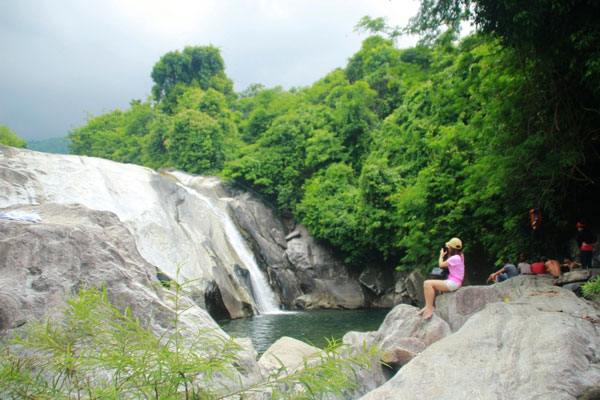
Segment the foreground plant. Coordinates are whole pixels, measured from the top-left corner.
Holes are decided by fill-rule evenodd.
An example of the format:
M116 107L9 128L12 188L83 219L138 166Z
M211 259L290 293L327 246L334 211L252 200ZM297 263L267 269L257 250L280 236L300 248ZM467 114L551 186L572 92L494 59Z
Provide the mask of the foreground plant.
M600 276L595 278L597 279L587 281L582 287L582 291L585 296L591 296L598 300L600 300Z
M67 300L60 321L47 321L43 323L32 323L26 333L3 342L0 353L0 397L30 399L95 399L99 398L192 399L244 399L256 392L274 399L312 399L325 398L329 394L342 395L344 391L357 389L356 374L358 368L368 368L374 350L352 355L339 342L333 341L321 352L304 360L303 367L289 372L284 366L276 373L257 382L249 381L240 365L240 346L232 339L222 334L219 330L198 328L193 332L179 320L186 309L181 304L183 286L175 284L171 293L174 306L172 328L167 335L156 336L140 323L127 307L122 311L110 304L106 289L84 288L75 296Z

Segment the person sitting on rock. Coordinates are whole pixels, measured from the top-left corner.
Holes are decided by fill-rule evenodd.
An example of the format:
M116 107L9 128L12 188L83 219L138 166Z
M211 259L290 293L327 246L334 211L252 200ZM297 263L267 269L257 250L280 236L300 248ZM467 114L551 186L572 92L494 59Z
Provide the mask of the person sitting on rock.
M438 266L441 268L449 268L449 275L447 280L426 280L424 283L424 291L426 303L424 308L419 311L417 315L424 315L424 319L431 319L434 309L435 291L446 292L456 291L462 284L465 272L464 256L462 252L462 241L457 238L453 238L446 243L447 251L444 247L440 251ZM446 255L450 256L445 260Z
M518 275L519 274L516 267L510 263L507 257L503 257L503 267L494 273L490 274L486 282L488 284L491 280L495 283L501 282Z
M546 260L545 261L545 265L546 269L552 276L557 277L561 276L562 274L560 263L556 260L552 259L548 259Z
M547 270L545 265L546 257L543 256L538 259L538 261L531 264L531 269L532 273L537 275L542 274L546 274Z
M531 269L531 266L527 261L525 254L521 253L519 257L519 262L517 266L520 274L525 275L529 275L533 273Z
M582 268L582 265L579 263L575 261L574 261L569 257L565 257L561 266L561 269L566 268L569 270L567 271L571 271L575 269Z

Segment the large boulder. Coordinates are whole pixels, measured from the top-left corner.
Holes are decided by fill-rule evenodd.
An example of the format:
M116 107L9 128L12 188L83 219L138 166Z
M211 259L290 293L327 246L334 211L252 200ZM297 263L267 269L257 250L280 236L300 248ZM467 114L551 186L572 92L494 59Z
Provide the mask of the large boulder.
M556 285L562 286L568 284L578 282L584 282L590 279L592 272L590 269L579 269L571 271L565 273L556 279Z
M349 346L353 352L359 353L376 345L380 351L380 359L372 361L369 370L361 368L356 371L359 388L353 392L356 398L382 385L400 368L419 354L429 345L451 334L451 330L447 323L437 316L433 316L431 320L427 321L417 315L418 309L404 303L393 308L387 316L377 331L373 332L348 332L343 338L343 343Z
M378 343L383 351L387 351L392 349L398 339L407 337L419 339L427 346L442 339L452 333L451 332L449 325L442 319L435 315L429 320L424 320L422 316L417 315L419 309L413 306L402 304L395 307L388 314L378 330L375 337L376 343Z
M458 330L470 317L481 310L489 303L501 301L509 302L521 297L529 288L546 287L553 284L553 278L549 275L521 275L499 283L487 286L463 286L457 291L436 296L436 313L449 324L453 332Z
M475 312L456 332L432 344L408 363L387 383L364 396L364 400L401 399L443 399L484 398L511 399L516 398L575 399L582 395L588 388L600 385L600 328L597 323L598 313L588 302L575 296L572 292L536 281L529 287L521 281L521 289L509 288L503 293L509 295L496 301L489 295L489 302L479 312ZM488 297L490 286L478 298ZM519 297L509 297L511 293L522 293ZM513 281L512 285L517 285L519 281Z
M484 308L488 303L502 301L501 295L491 286L467 286L459 289L458 291L436 296L436 308L435 313L448 323L453 332L458 330L470 317Z
M41 223L0 220L0 331L14 328L30 319L41 320L47 317L53 317L67 296L76 294L81 287L106 287L110 302L122 308L127 307L156 333L161 334L169 327L172 316L168 311L170 307L157 278L157 270L139 254L133 237L113 213L91 210L81 205L64 205L45 203L38 206L28 206L18 209L22 211L36 212L41 218ZM203 309L193 305L187 314L194 321L192 325L215 329L219 327Z
M284 336L271 345L259 359L258 364L262 374L266 376L278 373L279 370L283 368L286 373L290 373L302 367L305 360L316 354L321 352L322 350L296 339Z
M357 387L348 398L356 398L384 384L390 378L388 370L381 364L379 359L372 359L369 364L369 368L360 368L356 367L354 371ZM345 334L342 340L344 345L348 347L348 350L354 354L359 354L363 353L367 350L372 349L376 342L376 332L356 332L352 331Z

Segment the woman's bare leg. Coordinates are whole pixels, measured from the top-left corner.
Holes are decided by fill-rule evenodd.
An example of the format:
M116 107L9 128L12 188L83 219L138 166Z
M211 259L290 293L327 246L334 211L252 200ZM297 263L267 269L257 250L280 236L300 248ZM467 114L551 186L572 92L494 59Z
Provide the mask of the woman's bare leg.
M432 317L434 309L435 294L435 290L443 292L449 291L449 290L444 280L426 280L424 283L424 293L426 302L425 307L418 312L418 316L424 314L424 319L429 319Z

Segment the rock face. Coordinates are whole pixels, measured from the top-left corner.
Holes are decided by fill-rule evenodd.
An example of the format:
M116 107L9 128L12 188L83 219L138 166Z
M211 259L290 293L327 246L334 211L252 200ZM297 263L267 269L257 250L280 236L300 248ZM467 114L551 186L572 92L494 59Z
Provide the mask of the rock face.
M395 304L403 303L406 304L410 304L418 306L423 306L425 302L423 287L424 279L420 272L417 269L405 276L405 273L400 273L400 276L396 280L395 293L402 299Z
M100 288L105 283L111 304L129 306L134 315L149 323L151 330L161 335L170 324L171 315L162 289L156 277L156 269L138 253L133 237L113 213L90 210L81 205L62 205L47 203L37 206L29 206L24 209L38 211L43 223L35 223L0 220L0 330L15 328L31 318L40 320L53 315L58 307L63 305L65 297L77 293L83 286ZM190 308L189 316L200 325L209 328L218 328L216 324L205 311L197 306Z
M541 277L522 276L488 287L465 287L454 293L440 295L436 300L437 314L425 325L439 323L438 314L445 318L454 333L441 337L415 356L388 382L361 398L367 400L398 399L461 399L465 398L524 399L577 399L590 387L600 386L600 314L586 300L576 297L572 292L552 285L552 280ZM392 338L403 335L393 326L385 327L385 322L377 333L384 331ZM410 319L410 312L416 313L418 309L408 306L398 306L394 309L408 307L406 318ZM378 340L385 348L390 346L383 340Z
M297 279L297 284L305 294L294 300L294 305L300 308L308 309L327 308L340 308L353 309L366 306L365 299L362 289L358 282L350 277L348 270L337 260L332 255L326 248L311 237L303 227L299 226L290 236L285 254Z
M113 212L133 236L137 247L143 258L172 278L178 276L180 280L194 280L199 294L196 299L204 307L205 294L210 288L218 287L219 300L232 318L252 315L258 306L251 294L252 290L235 273L236 265L242 269L248 269L240 255L232 250L234 246L224 224L226 202L215 201L199 191L185 185L180 181L188 175L178 176L174 173L160 174L147 168L95 158L42 153L8 147L0 145L0 208L50 203L65 204L80 204L92 210ZM206 178L202 182L208 189L215 185L215 179Z
M408 299L407 285L401 284L402 294L394 290L394 278L378 276L376 272L365 273L361 283L328 248L315 239L301 226L287 225L257 196L249 192L236 189L216 178L195 176L176 171L156 172L147 168L95 158L42 153L0 145L0 210L49 203L68 205L80 204L92 210L113 212L132 234L139 254L169 278L195 281L196 293L193 297L198 304L220 318L236 318L276 309L282 305L287 308L343 308L350 309L372 306L389 307Z
M291 231L277 216L274 210L265 205L257 196L245 191L232 191L235 200L231 201L229 205L237 224L253 244L255 251L259 255L259 262L268 275L272 286L276 288L282 303L288 308L299 309L341 308L354 309L370 305L359 282L351 276L346 266L336 258L328 248L313 238L302 225L293 226Z

